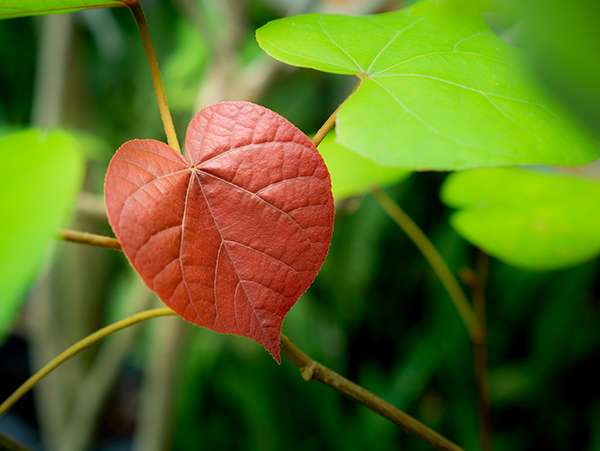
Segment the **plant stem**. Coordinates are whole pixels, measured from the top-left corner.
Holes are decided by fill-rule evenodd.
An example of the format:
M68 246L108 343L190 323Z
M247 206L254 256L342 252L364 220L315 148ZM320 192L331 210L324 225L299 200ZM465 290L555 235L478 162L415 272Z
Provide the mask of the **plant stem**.
M478 402L478 406L480 421L480 433L481 447L483 451L492 451L492 435L489 400L489 391L487 373L487 337L486 314L485 288L487 283L489 262L487 255L481 251L478 256L478 267L477 276L474 281L473 290L473 295L475 311L480 329L480 333L479 340L473 342L475 366L475 374L477 386Z
M282 335L282 349L287 358L300 370L302 377L305 381L316 380L327 385L389 420L414 435L424 440L436 449L458 451L462 449L425 425L377 396L309 357L291 342L286 336Z
M23 445L0 432L0 450L7 451L30 451L29 448L24 447Z
M121 250L121 246L116 238L68 229L63 229L58 234L58 238L62 240L82 244L113 249L117 250Z
M319 145L331 129L335 126L336 118L337 114L343 103L337 107L334 111L327 119L317 132L312 139L313 144L318 148Z
M126 2L133 15L138 27L149 66L153 85L156 96L162 122L169 146L179 152L181 151L170 110L168 104L162 81L155 51L152 42L143 10L139 0L127 0Z
M79 353L97 342L113 333L130 326L149 319L158 317L175 315L175 312L168 308L158 308L140 312L122 320L116 322L100 329L79 341L52 359L43 367L34 374L4 401L0 406L0 416L4 414L13 405L20 399L41 380L59 366Z
M440 254L425 234L418 226L389 196L379 189L373 189L372 194L375 199L387 213L408 236L418 248L427 260L447 291L459 314L464 322L473 343L479 342L481 335L480 325L472 307L457 280Z
M312 141L316 148L319 145L331 129L335 127L337 114L344 104L358 89L362 85L362 80L359 80L352 89L350 93L338 106L331 114L326 120L314 136L313 135Z

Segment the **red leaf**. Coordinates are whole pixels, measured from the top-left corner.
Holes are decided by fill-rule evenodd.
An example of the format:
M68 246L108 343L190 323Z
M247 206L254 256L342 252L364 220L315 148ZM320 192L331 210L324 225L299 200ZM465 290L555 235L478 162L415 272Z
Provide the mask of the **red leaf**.
M333 202L328 171L311 141L299 130L278 114L257 105L245 102L224 102L207 107L194 117L188 128L185 144L190 161L165 144L155 140L132 140L122 145L111 160L105 179L105 198L110 223L129 260L150 288L170 307L192 323L221 332L247 336L259 342L279 361L281 324L285 315L316 277L328 250L333 227Z

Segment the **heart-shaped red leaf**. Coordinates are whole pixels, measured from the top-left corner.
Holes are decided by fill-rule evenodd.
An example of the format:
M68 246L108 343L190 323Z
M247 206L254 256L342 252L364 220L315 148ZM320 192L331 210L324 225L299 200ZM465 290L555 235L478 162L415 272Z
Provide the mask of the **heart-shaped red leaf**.
M129 260L150 288L170 307L187 320L216 331L247 336L259 342L279 361L281 324L285 315L316 277L328 250L333 226L333 202L328 171L311 141L298 129L282 117L266 108L248 102L224 102L207 107L195 116L188 127L185 145L190 161L165 144L155 140L132 140L122 145L111 160L105 179L105 196L109 221Z

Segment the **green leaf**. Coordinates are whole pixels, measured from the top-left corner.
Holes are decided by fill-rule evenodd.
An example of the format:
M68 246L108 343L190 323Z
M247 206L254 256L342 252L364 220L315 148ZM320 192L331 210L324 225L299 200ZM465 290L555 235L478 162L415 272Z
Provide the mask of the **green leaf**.
M0 341L6 333L22 302L27 285L40 267L48 251L51 238L66 218L78 189L83 167L78 142L65 132L54 132L48 133L35 130L28 130L0 136L0 204L4 212L0 227Z
M493 34L480 15L456 7L453 2L427 0L407 9L395 12L363 17L311 14L275 20L256 31L258 43L269 55L289 64L340 74L357 75L361 80L359 89L344 103L337 117L337 142L383 165L420 169L458 169L474 167L522 164L576 164L592 160L600 155L598 146L538 90L527 74L513 50Z
M0 19L12 18L26 16L73 12L84 9L126 6L125 0L0 0Z
M446 204L460 209L451 218L452 225L466 239L497 258L514 265L532 269L553 269L580 263L597 255L600 251L600 182L571 175L519 169L482 169L453 174L447 178L442 190L442 198Z
M376 186L384 186L396 183L408 176L411 173L407 170L382 166L353 152L336 142L335 133L329 133L319 146L319 150L330 172L334 197L338 199L361 194Z

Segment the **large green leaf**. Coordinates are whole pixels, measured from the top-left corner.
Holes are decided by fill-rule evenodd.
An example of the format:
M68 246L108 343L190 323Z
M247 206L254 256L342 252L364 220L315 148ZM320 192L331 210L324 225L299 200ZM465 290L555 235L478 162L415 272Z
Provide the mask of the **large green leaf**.
M334 197L338 199L361 194L376 186L383 186L395 183L405 178L410 173L404 169L392 168L380 165L353 152L336 142L334 133L329 133L319 146L319 150L330 172Z
M453 174L446 181L442 190L442 199L449 205L460 209L451 218L452 224L461 235L490 254L514 265L535 269L552 269L579 263L596 256L600 251L600 181L570 175L519 169L481 169Z
M73 12L84 9L96 8L125 6L125 1L121 0L0 0L0 19L12 18L26 16Z
M0 339L5 335L23 299L25 289L40 266L49 249L49 241L65 219L78 189L83 167L77 141L65 132L55 132L47 133L35 130L28 130L0 136L0 204L3 212L0 224Z
M457 7L454 2L426 0L407 9L395 12L363 17L311 14L281 19L269 23L257 31L257 39L261 47L272 56L289 64L340 74L357 75L361 81L360 87L342 106L337 119L337 142L384 165L422 169L457 169L474 167L538 163L564 165L582 163L599 157L600 150L594 142L540 92L527 75L514 51L492 33L479 14Z

